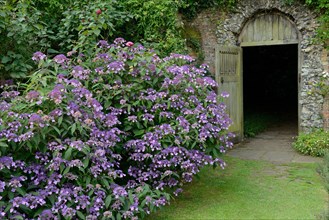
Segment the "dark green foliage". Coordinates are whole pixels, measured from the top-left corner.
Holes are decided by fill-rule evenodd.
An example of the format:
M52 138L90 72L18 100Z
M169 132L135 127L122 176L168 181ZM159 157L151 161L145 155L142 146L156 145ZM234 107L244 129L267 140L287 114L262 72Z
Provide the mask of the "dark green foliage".
M127 39L130 39L134 41L141 41L145 44L151 46L160 53L161 56L167 55L174 51L177 52L186 52L185 46L185 42L181 35L181 24L180 24L177 16L179 8L182 7L182 2L171 0L146 0L142 1L138 0L126 0L121 2L127 12L132 15L133 19L128 25L129 29L123 36Z
M201 44L202 44L202 37L200 31L192 26L188 25L186 25L183 30L182 33L185 40L186 38L186 45L189 51L189 54L197 58L197 61L201 61L201 63L204 59L204 55Z
M205 9L215 7L230 8L234 6L236 4L237 0L180 0L182 1L182 5L179 10L185 17L189 19L193 19L199 12Z
M307 5L312 9L317 11L320 15L319 19L320 23L320 26L317 31L317 35L316 39L320 42L324 42L327 47L329 46L328 39L329 41L329 0L285 0L286 3L291 4L294 2L299 1Z
M112 40L119 36L135 42L141 42L145 45L153 47L161 56L165 56L174 51L179 53L187 52L186 44L198 48L199 41L195 39L188 39L182 32L184 26L177 15L181 13L185 19L192 19L203 9L218 7L222 9L229 9L235 6L238 0L124 0L120 1L114 0L96 0L92 1L84 0L79 1L75 0L0 0L0 64L1 78L24 78L33 68L31 57L33 52L38 50L49 53L63 53L73 49L79 51L89 51L93 49L88 47L101 39ZM325 42L329 37L329 21L329 0L302 0L305 4L317 9L322 15L320 20L322 24L318 31L318 39ZM203 58L202 53L195 51L199 60ZM290 4L298 0L284 0ZM95 10L101 10L102 14L97 14Z
M84 51L88 53L99 39L104 39L115 38L114 34L124 23L128 21L131 17L116 0L98 0L92 1L84 0L80 1L68 0L54 1L56 0L42 0L10 1L0 0L0 60L1 78L24 78L28 72L32 70L33 66L31 59L33 52L40 51L51 53L67 52L71 50L80 51ZM96 14L96 10L101 10L100 14Z
M0 79L6 77L19 78L24 76L26 72L32 69L31 55L36 48L43 48L49 46L45 39L47 33L43 23L40 19L42 15L40 11L36 10L28 1L24 1L14 4L10 4L3 0L0 0L0 58L1 62L0 67L1 74Z
M293 146L295 149L303 154L305 154L313 156L324 156L325 152L329 149L329 132L327 131L320 130L309 133L300 134L297 138L295 142L294 141Z
M305 3L310 6L316 9L321 15L319 19L320 23L320 26L317 31L317 40L318 40L325 43L327 47L329 46L328 42L329 38L329 0L305 0Z

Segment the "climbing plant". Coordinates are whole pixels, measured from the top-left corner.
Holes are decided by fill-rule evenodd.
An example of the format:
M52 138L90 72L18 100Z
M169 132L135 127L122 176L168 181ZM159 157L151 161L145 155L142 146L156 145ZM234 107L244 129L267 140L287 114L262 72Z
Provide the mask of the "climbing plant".
M320 26L317 33L317 38L322 41L326 43L326 46L329 46L328 44L329 36L329 0L306 0L306 3L309 5L316 7L319 12L321 13L321 15L319 19L320 23Z
M317 29L317 33L316 40L317 40L321 42L324 42L327 47L329 46L329 41L328 43L329 37L329 0L284 0L287 4L292 4L297 1L301 1L304 4L317 11L320 15L319 19L320 25L321 26Z

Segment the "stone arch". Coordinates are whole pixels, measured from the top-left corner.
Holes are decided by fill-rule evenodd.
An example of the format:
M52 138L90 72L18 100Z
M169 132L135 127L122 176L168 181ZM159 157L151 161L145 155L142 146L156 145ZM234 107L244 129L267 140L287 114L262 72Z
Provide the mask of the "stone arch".
M292 44L299 43L300 33L296 27L295 23L288 17L279 12L271 11L272 12L258 13L248 20L243 27L238 37L238 45L242 46L247 44L260 45L267 45L288 44Z
M220 22L218 26L216 31L217 41L220 44L233 45L237 44L238 37L247 22L254 17L260 14L270 13L273 12L280 13L288 17L291 21L295 23L296 27L302 35L301 43L306 47L312 45L312 40L315 35L315 30L319 25L317 21L317 15L311 11L306 7L300 3L296 3L292 5L287 5L281 0L274 0L270 1L266 0L245 0L239 2L233 12L229 12L224 20Z
M323 97L315 94L310 94L312 87L311 82L318 81L323 71L321 56L323 52L323 45L314 43L313 40L316 34L316 30L319 25L317 19L317 14L302 4L297 2L292 5L285 4L282 0L245 0L239 2L233 12L228 12L223 20L219 22L216 32L217 43L220 45L236 46L240 46L239 38L246 24L254 18L263 14L269 14L274 12L284 16L289 19L299 32L298 43L300 60L299 79L300 88L298 101L300 106L299 121L300 130L307 131L316 128L323 128L322 109Z

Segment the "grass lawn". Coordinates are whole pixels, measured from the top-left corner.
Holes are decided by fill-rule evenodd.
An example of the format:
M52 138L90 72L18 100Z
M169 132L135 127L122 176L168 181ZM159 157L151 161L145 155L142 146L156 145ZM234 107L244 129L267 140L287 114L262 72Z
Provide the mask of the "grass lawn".
M147 218L150 220L166 219L170 220L189 219L197 220L198 219L314 219L326 209L328 196L321 178L316 171L317 164L293 164L281 165L260 161L249 161L228 157L224 157L228 165L225 170L218 169L206 168L200 173L200 179L195 178L193 182L184 188L184 193L174 200L167 206Z

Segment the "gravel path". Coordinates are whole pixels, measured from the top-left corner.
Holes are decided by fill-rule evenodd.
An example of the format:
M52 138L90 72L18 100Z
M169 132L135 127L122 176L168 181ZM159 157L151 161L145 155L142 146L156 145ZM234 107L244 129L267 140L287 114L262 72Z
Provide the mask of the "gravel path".
M320 162L322 159L309 156L305 156L300 154L295 151L292 147L293 138L297 136L297 130L296 123L284 122L286 123L278 124L270 128L266 131L260 134L253 138L249 138L240 143L235 145L227 154L231 156L243 159L258 160L262 160L281 163L289 163L293 162L300 163L309 163Z

